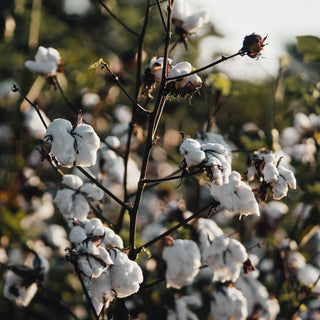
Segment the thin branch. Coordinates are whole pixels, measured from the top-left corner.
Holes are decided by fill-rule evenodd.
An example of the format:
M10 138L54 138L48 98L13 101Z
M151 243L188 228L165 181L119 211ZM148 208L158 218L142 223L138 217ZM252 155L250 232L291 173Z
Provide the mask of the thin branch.
M102 0L97 0L106 11L107 11L109 15L121 25L128 31L137 37L139 37L139 34L132 29L128 26L120 19L107 7Z
M39 281L37 281L37 285L49 295L51 299L52 299L56 302L70 315L74 318L74 319L79 320L79 319L70 309L63 300L60 299L47 288Z
M213 208L217 207L219 203L215 201L211 203L202 208L197 212L192 215L168 230L155 238L141 246L135 249L135 253L138 254L144 249L149 247L158 241L163 239L181 227L187 224L187 223L195 218L201 214L199 213L201 213L209 208L210 208L210 213Z
M142 107L130 94L121 83L118 76L113 73L108 64L101 59L100 59L99 63L106 69L113 79L124 93L127 96L131 102L135 104L139 109L148 114L152 113L151 112Z
M82 167L76 166L76 168L86 176L91 182L95 184L110 197L123 207L130 211L132 210L132 207L121 200L119 198L106 188L100 183L84 169Z
M158 184L162 182L174 180L178 179L182 179L182 178L198 174L198 173L202 173L204 171L201 169L198 170L193 172L189 172L185 174L170 176L162 178L154 179L146 179L142 180L142 182L147 184L150 183L154 183Z
M180 75L173 77L167 78L166 81L170 81L179 79L198 73L214 66L220 63L235 57L243 54L242 51L238 51L238 52L232 55L228 56L227 57L223 56L218 60L201 68L195 70L187 74Z
M54 75L53 80L60 92L65 102L76 115L77 113L77 115L82 113L82 109L80 108L79 108L69 101L64 92L57 78L57 76L55 76Z
M160 2L159 0L155 0L157 1L157 4L159 11L161 19L161 21L165 31L167 30L167 28L164 18L162 10L160 3Z
M39 116L41 121L46 129L48 128L48 127L44 119L43 118L39 108L38 107L38 106L31 102L23 93L18 86L14 83L13 84L12 91L15 92L19 92L20 95L35 109Z

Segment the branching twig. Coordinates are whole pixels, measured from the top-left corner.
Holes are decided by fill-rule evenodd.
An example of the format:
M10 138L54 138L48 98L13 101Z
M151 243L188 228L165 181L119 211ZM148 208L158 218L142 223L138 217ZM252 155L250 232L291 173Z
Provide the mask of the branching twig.
M137 33L132 29L128 26L120 19L106 6L102 0L97 0L101 5L108 13L109 15L121 25L128 31L137 37L139 37L139 34Z
M86 176L91 182L95 184L110 197L123 207L130 211L132 210L132 207L121 200L115 195L100 183L84 169L81 167L77 166L76 168Z
M150 114L150 111L142 107L130 94L125 88L120 81L118 76L113 73L108 64L101 59L100 60L98 63L99 65L100 63L102 67L106 69L113 79L117 84L119 87L129 99L132 103L133 103L141 110L147 114Z
M167 30L167 28L164 18L162 10L160 3L160 2L159 0L155 0L157 1L157 4L159 11L161 19L161 21L165 31Z
M187 74L180 75L173 77L167 78L166 81L169 81L181 79L188 76L198 73L214 66L220 63L235 57L243 54L242 51L238 51L238 52L232 55L228 56L227 57L223 56L218 60L212 63L200 68L193 71Z
M163 239L181 227L185 225L190 221L197 217L198 216L204 211L210 207L210 211L214 208L218 206L218 202L215 201L211 203L202 208L197 212L192 215L168 230L157 237L148 242L141 246L135 249L135 254L139 253L144 249L149 247L158 241Z
M47 129L48 127L46 123L41 114L40 110L37 105L36 105L29 100L23 93L18 86L14 83L13 82L13 86L12 91L15 92L19 92L20 95L35 109L39 116L45 128Z

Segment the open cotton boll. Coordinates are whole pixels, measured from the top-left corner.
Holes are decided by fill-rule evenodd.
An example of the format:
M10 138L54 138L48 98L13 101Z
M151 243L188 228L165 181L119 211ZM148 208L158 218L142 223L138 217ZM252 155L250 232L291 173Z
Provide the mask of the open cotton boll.
M80 226L74 226L71 230L69 235L69 239L74 245L78 245L79 244L85 240L87 239L87 234L84 229Z
M180 154L184 156L188 167L199 165L202 161L204 161L206 156L205 152L201 150L201 144L196 140L189 138L185 140L184 140L179 149L180 153Z
M90 199L98 201L98 200L102 200L104 196L104 192L98 187L90 183L86 183L81 186L80 191L83 195L84 194Z
M296 189L296 179L293 172L290 170L281 165L280 164L278 168L280 176L282 176L285 180L290 188L292 189Z
M223 233L222 229L212 220L211 219L199 218L197 222L197 228L199 247L201 252L203 252L206 248L210 246L211 241L216 237L222 235Z
M89 236L103 236L104 234L104 228L103 224L101 220L97 218L92 218L94 219L87 220L83 222L85 233Z
M240 186L236 189L236 193L239 199L238 201L239 203L239 209L238 213L240 214L240 220L243 214L245 216L251 215L255 215L260 216L260 212L258 203L250 187L245 183L241 181L241 182Z
M110 303L116 296L114 291L112 290L111 283L110 269L106 269L100 276L96 278L89 279L84 283L87 289L91 299L93 305L97 314L101 313L103 307L108 308Z
M110 250L110 255L113 261L114 261L114 265L110 268L111 282L112 289L116 292L116 296L119 298L124 298L138 291L143 280L143 274L141 269L138 264L134 261L130 260L126 254L120 250L114 248Z
M110 147L114 149L118 149L120 146L120 141L118 137L114 136L109 136L105 138L105 143L106 143L108 147Z
M172 17L173 19L177 19L183 21L191 14L191 10L189 5L183 0L175 0L173 5L172 12Z
M104 227L104 237L101 244L102 246L102 244L106 246L113 246L121 249L122 247L123 249L123 241L120 236L116 234L113 230L107 227Z
M303 132L311 129L311 125L310 120L308 116L302 113L297 113L294 118L294 126L299 132Z
M46 48L42 46L40 46L37 51L34 61L29 60L25 62L25 67L31 71L37 73L45 75L53 75L57 73L59 64L61 60L60 54L59 53L56 49L52 48Z
M79 176L71 174L67 174L63 176L61 180L61 183L67 187L74 190L78 190L83 184L83 182L81 178Z
M84 124L80 124L74 129L72 134L76 141L75 164L81 166L85 167L94 165L96 163L97 155L97 151L100 146L100 140L98 136L90 125Z
M214 271L213 281L219 281L223 282L230 281L235 282L238 278L240 274L243 263L248 259L248 255L244 246L238 241L234 239L230 239L224 235L216 237L212 240L211 245L205 249L202 256L203 260L203 263L211 267Z
M201 10L187 17L182 24L181 28L190 34L195 32L196 30L201 28L207 23L209 19L209 15L207 10Z
M73 166L75 160L74 139L70 133L72 129L72 125L69 121L62 119L55 119L48 127L44 136L44 141L51 144L50 154L55 156L59 162L62 166L71 167Z
M182 240L174 240L172 246L165 247L163 251L162 258L165 260L167 268L166 269L166 275L167 287L171 287L179 289L184 286L191 284L198 273L201 265L201 260L200 251L197 245L194 241L190 240Z
M280 218L287 213L288 213L289 209L287 205L284 203L276 201L271 201L267 203L266 204L264 211L267 216L273 219L278 219Z
M265 155L263 158L265 163L262 173L266 182L272 182L276 181L279 175L278 169L277 168L277 159L275 155L270 153L270 154Z
M149 61L148 65L148 69L149 67L151 73L154 77L154 81L159 83L160 82L162 77L163 67L164 58L162 57L156 59L156 57L154 57ZM169 58L168 59L168 65L170 66L173 60Z
M248 315L247 308L247 300L242 293L242 292L234 287L221 287L220 289L213 292L212 297L210 304L210 314L213 319L226 320L246 320Z

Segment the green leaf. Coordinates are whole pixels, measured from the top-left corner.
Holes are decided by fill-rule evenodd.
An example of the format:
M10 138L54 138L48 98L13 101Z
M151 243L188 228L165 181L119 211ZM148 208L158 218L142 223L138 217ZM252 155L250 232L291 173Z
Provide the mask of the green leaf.
M297 36L297 43L298 51L304 54L304 61L320 61L320 38L319 38L315 36L307 35L309 36Z

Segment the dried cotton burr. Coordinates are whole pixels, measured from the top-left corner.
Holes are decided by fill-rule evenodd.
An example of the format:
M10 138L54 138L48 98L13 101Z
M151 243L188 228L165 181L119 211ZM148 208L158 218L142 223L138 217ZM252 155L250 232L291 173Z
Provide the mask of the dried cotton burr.
M191 284L198 273L201 265L201 258L199 249L197 245L194 241L190 240L182 240L169 240L166 242L170 245L164 248L163 252L162 257L166 263L166 275L167 287L179 289L184 286Z
M62 66L62 61L59 53L56 49L49 47L51 48L46 48L42 46L40 46L37 51L34 61L29 60L25 62L25 67L31 71L40 74L44 76L52 76L56 74L57 72L61 72Z
M55 119L48 127L44 136L43 140L50 145L50 154L56 158L61 166L67 167L71 167L75 165L83 167L88 167L93 165L96 163L97 151L100 146L100 140L92 127L86 124L80 124L74 128L73 128L71 123L67 120L63 119Z

